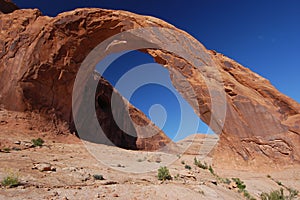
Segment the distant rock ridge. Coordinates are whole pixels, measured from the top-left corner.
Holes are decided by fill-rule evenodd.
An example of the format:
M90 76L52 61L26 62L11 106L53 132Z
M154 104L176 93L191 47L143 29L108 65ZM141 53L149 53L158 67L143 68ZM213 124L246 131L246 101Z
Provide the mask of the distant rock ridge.
M0 36L0 103L8 109L23 111L28 110L37 110L42 113L46 113L50 109L54 109L58 117L71 125L72 121L71 105L73 84L80 65L88 54L97 44L118 33L135 28L144 27L162 27L182 32L186 38L192 38L190 35L161 20L152 17L139 15L124 11L119 11L100 9L78 9L60 14L54 18L43 16L39 10L35 9L15 10L12 14L0 15L2 23L0 25L2 32ZM188 61L173 54L159 49L151 48L142 50L150 55L160 64L167 68L170 72L174 69L178 70L189 82L194 88L198 106L191 104L204 122L209 124L212 118L210 92L201 76L207 76L212 83L222 81L226 97L226 117L219 142L213 153L215 164L227 163L234 166L253 166L270 165L274 166L291 165L300 162L300 105L290 98L284 95L271 85L269 81L221 54L201 47L205 52L209 61L215 63L218 71L222 76L222 80L213 79L215 71L208 67L204 67L199 70L199 66L192 66ZM155 150L171 141L160 131L158 136L149 140L143 140L138 137L133 140L122 140L121 131L119 136L109 136L123 147L132 148L132 144L138 149ZM130 114L134 121L145 119L146 124L152 123L141 112L131 107ZM185 97L186 91L174 74L170 74L172 81L180 93ZM109 119L104 127L115 128ZM110 114L98 110L100 118ZM107 90L111 90L107 83L100 83ZM154 38L139 38L148 42ZM99 99L110 100L104 94ZM152 36L158 41L162 38ZM135 129L139 136L139 130ZM194 56L191 51L190 57Z

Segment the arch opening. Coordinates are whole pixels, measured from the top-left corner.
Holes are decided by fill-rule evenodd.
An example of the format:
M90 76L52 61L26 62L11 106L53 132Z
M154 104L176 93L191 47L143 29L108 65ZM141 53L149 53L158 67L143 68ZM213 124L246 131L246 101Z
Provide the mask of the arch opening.
M95 108L95 102L88 98L82 105L91 112L78 112L76 103L83 96L88 96L98 94L103 95L107 94L101 88L101 84L92 84L87 87L84 85L94 76L98 76L98 79L92 80L91 82L102 80L106 69L119 57L128 52L137 50L146 53L152 57L157 64L150 66L153 60L149 63L140 65L131 69L124 74L121 73L121 77L115 86L118 90L122 91L119 86L124 87L132 82L125 79L138 81L131 90L125 89L129 96L123 94L129 101L135 89L142 85L159 82L157 74L163 74L163 72L151 75L154 66L159 66L160 70L164 69L169 72L168 76L162 80L169 80L167 88L171 88L172 91L178 91L180 95L176 92L172 92L181 98L181 102L191 106L196 114L218 134L221 133L224 122L226 107L224 104L225 95L221 85L222 81L220 75L212 59L201 44L193 38L186 38L182 33L166 28L149 27L145 28L128 30L112 36L99 44L89 53L82 63L75 80L72 98L73 115L75 119L74 123L79 125L77 129L81 134L85 134L89 131L82 130L81 125L81 119L88 118L87 114L92 118L96 115ZM109 89L112 90L111 107L111 113L114 121L122 131L130 137L136 138L136 143L137 149L150 150L174 149L174 143L154 124L149 119L146 115L133 106L114 89ZM87 128L94 132L99 131L103 135L107 135L106 131L103 132L101 123L103 120L98 123L98 119L94 119L92 128ZM104 59L104 68L95 73L95 66ZM134 74L140 71L147 72L147 75ZM114 88L105 79L103 85L110 85L109 87ZM181 139L176 133L175 141ZM191 134L199 132L197 128ZM144 35L148 35L155 38L151 39ZM116 145L116 143L109 140L112 145ZM154 82L148 77L157 79ZM84 94L89 87L88 95ZM130 79L131 72L135 72L131 78ZM197 116L197 123L201 121ZM186 134L186 130L179 133ZM116 134L111 131L107 134ZM151 69L148 71L144 69Z
M106 63L113 57L118 57L118 59L111 63L108 68L104 71L103 76L113 87L135 107L140 110L174 142L176 142L194 134L214 134L212 130L204 123L194 111L194 110L173 85L171 80L169 71L160 64L156 63L150 55L140 51L134 50L135 51L117 53L113 55L109 55L96 65L96 70L102 71L101 70L102 63ZM134 88L134 92L128 92Z

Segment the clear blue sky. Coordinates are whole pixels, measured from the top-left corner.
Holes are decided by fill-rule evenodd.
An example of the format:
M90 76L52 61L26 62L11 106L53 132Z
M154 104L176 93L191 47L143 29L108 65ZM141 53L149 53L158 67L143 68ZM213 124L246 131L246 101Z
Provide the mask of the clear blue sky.
M251 0L246 1L236 0L171 0L151 0L147 1L135 0L74 0L70 1L52 0L14 0L22 8L32 8L37 7L46 15L54 16L58 13L80 7L96 7L126 10L141 14L154 16L162 19L188 32L196 38L209 49L213 49L230 57L268 79L282 92L288 95L300 103L300 95L299 91L300 81L300 1L296 0ZM130 61L137 60L129 65L132 67L136 64L146 63L150 59L146 56L135 52L129 54L127 59L123 57L123 64L128 63L130 55L133 54ZM141 103L141 100L136 100L135 105L143 110L143 105L149 109L148 103ZM141 88L133 98L138 99ZM164 130L170 135L173 130ZM144 90L151 90L155 88L150 89L145 86ZM168 103L163 98L162 104ZM110 74L114 74L112 69ZM148 115L148 111L143 111ZM110 77L112 82L114 78Z

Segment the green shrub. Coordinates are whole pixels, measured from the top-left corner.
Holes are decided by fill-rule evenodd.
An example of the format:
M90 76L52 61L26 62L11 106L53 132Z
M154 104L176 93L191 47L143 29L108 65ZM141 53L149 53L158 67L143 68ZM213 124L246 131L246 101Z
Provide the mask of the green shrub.
M31 141L34 147L41 146L43 145L44 141L43 139L39 138L37 139L32 139Z
M243 193L243 195L246 199L251 200L257 200L253 197L252 197L250 193L246 190L246 186L243 181L242 181L238 178L232 178L232 180L236 183L238 190L239 188L238 192L241 193Z
M209 172L210 170L211 174L215 175L214 171L211 165L209 167Z
M245 189L243 193L244 197L246 197L248 199L252 198L251 197L250 193L246 190Z
M7 148L5 148L2 150L6 153L10 153L11 149L6 147Z
M288 189L289 194L286 197L284 194L283 188L282 188L279 190L272 191L269 193L262 193L260 196L262 200L292 200L297 198L298 192L299 191L289 188Z
M192 169L190 165L185 165L185 169L191 170Z
M246 186L243 181L242 181L238 178L232 178L232 180L236 183L237 187L239 190L239 192L243 192L245 190Z
M218 180L222 183L229 185L231 182L231 180L227 178L219 178Z
M204 170L208 169L207 163L204 162L204 164L201 163L201 161L197 160L196 156L194 159L194 165L195 165L200 168L202 169L206 169Z
M19 185L20 184L18 176L12 173L10 173L10 174L3 178L2 183L1 181L2 186L11 187L15 187Z
M180 179L180 175L178 174L175 176L174 177L175 180L179 180Z
M249 200L257 200L253 197L252 197L250 193L246 190L244 190L243 193L244 197Z
M93 178L96 180L105 180L103 176L101 175L96 174L92 176L94 177Z
M269 193L262 193L260 196L262 200L282 200L286 199L284 197L283 190L282 188L279 190L272 191L268 194Z
M299 193L300 192L292 188L288 188L289 194L289 198L292 199L298 196Z
M171 180L172 178L170 174L169 170L165 165L164 167L160 167L158 170L158 180L164 180L162 181L167 180Z

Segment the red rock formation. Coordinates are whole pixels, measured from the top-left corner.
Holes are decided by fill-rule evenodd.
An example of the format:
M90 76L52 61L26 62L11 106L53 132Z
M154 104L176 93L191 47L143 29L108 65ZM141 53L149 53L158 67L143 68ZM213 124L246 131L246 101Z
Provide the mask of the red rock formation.
M215 153L215 161L220 164L225 161L237 165L244 164L260 167L264 164L271 166L276 162L280 168L285 164L299 163L300 159L300 104L279 92L276 88L271 85L269 81L221 54L213 54L213 58L222 72L228 104L227 117L225 128Z
M75 19L65 20L73 15L72 14L62 15L57 19L44 16L37 10L19 10L12 14L1 15L1 19L2 23L0 29L5 33L0 36L1 51L0 56L0 86L0 103L7 109L22 111L29 110L36 110L47 117L47 113L54 111L57 117L62 120L67 121L72 127L72 91L74 82L78 68L84 57L94 46L94 42L86 39L85 33L78 38L74 37L74 33L81 35L78 27L71 25L73 22L78 25L76 21L82 21L74 14ZM98 90L96 94L97 99L101 99L101 102L110 103L111 94L115 93L119 96L118 100L121 107L118 111L118 115L122 120L121 128L116 125L112 117L112 113L111 109L101 110L99 104L96 104L98 118L101 123L101 127L109 140L93 133L80 136L84 139L91 141L117 145L124 148L150 150L155 150L165 146L171 140L160 130L140 111L136 109L131 105L116 92L109 83L98 77L94 81L99 81ZM141 129L133 124L131 119L123 109L130 107L130 113L134 119L144 126L148 125L149 132L153 132L157 133L148 138L141 137L146 134ZM80 18L87 14L95 13L97 16L103 11L82 10ZM79 123L89 122L89 127L93 127L94 124L88 121L92 119L82 119ZM120 129L126 127L131 135L127 135ZM92 26L99 26L94 21L90 18ZM80 44L81 48L75 48L74 44ZM83 129L88 132L92 129ZM86 31L90 31L94 28L90 30L81 29ZM101 34L101 37L108 37Z
M63 13L54 18L44 16L37 10L18 10L13 14L1 15L2 23L0 27L3 33L0 37L0 101L6 108L18 110L38 110L42 113L49 109L55 108L57 116L65 121L72 122L71 103L73 84L80 65L94 47L109 37L124 31L142 27L164 27L181 33L180 36L174 35L167 30L147 35L147 37L139 37L133 38L153 47L143 48L142 51L150 54L156 61L169 69L173 83L180 93L188 100L202 120L209 125L216 132L221 132L219 147L213 152L217 163L228 162L243 164L288 164L300 162L300 105L296 102L279 92L265 79L254 73L230 59L216 52L208 51L199 43L188 34L158 19L122 11L116 11L100 9L78 9L74 11ZM175 46L181 42L186 42L190 44L186 50L187 58L180 57L173 52L160 49L158 44L162 45L169 43ZM218 109L213 109L213 101L217 103L217 108L226 106L226 120L222 119L222 114L218 113ZM129 111L135 120L144 117L132 107ZM179 75L183 76L187 82L193 87L194 95L185 85ZM167 141L166 137L162 134L157 138L163 138ZM201 56L197 55L198 50L202 51ZM156 149L153 147L144 147L144 149ZM196 103L190 98L192 95ZM191 63L189 59L196 61ZM166 38L171 40L166 42Z

